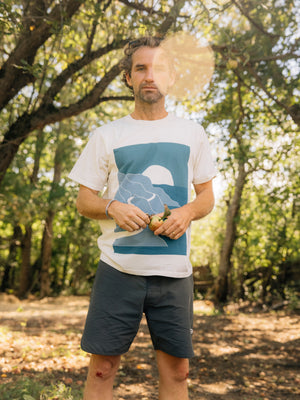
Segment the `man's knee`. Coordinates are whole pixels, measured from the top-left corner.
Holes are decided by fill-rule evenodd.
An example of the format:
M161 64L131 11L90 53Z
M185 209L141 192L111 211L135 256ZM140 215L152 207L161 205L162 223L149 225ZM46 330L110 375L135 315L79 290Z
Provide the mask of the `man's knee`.
M92 355L91 357L90 372L95 378L99 378L101 380L106 380L114 377L118 369L120 361L120 357L116 356L117 357L108 356Z
M188 380L189 374L189 360L181 358L174 357L162 352L157 352L157 357L159 370L161 378L174 381L175 382L183 382Z
M175 381L179 383L182 382L187 381L187 380L189 376L189 368L184 363L183 365L179 365L175 366L174 367L171 371L171 378Z

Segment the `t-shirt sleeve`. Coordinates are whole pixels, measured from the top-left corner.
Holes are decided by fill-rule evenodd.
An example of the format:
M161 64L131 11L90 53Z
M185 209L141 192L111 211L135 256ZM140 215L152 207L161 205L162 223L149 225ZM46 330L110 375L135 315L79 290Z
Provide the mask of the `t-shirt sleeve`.
M213 158L209 142L206 134L203 127L199 126L199 128L196 137L196 142L194 158L193 169L193 184L199 184L204 183L209 181L216 176L217 172L215 167Z
M108 176L108 153L103 136L100 132L96 130L88 142L80 156L68 176L68 177L78 183L94 190L101 191L106 184Z

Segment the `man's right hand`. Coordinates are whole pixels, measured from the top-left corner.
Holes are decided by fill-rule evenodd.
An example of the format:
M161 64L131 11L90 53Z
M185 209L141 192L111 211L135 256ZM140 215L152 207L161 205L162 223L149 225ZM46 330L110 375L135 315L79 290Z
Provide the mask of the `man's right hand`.
M149 216L136 206L131 204L127 204L114 200L109 206L107 212L110 217L113 218L119 227L129 232L132 232L141 229L145 229L150 222Z

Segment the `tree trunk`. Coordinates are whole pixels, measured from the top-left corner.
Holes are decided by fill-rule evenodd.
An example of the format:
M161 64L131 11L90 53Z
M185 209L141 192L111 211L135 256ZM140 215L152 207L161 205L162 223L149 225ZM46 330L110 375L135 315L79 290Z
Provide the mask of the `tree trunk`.
M228 292L228 278L231 267L231 258L232 252L236 238L236 219L238 215L240 207L242 194L244 186L246 181L247 173L245 170L245 165L241 160L240 162L238 171L238 175L236 181L234 194L228 208L226 220L226 228L225 237L221 249L220 255L219 274L215 284L214 291L215 298L217 302L225 302L227 298Z
M11 239L9 249L9 253L6 262L5 262L0 291L4 292L8 289L12 289L14 285L14 283L12 279L11 272L15 263L16 263L17 251L18 247L20 247L22 236L22 231L19 225L15 225L13 232L13 235Z
M84 276L86 276L86 267L88 264L89 258L90 258L89 254L83 251L81 254L80 258L77 265L76 266L70 285L72 289L72 294L74 295L78 295L78 292L80 288L80 286L84 280Z
M41 278L41 284L40 297L42 298L50 295L51 293L50 273L49 272L51 263L52 249L53 225L53 221L55 214L53 209L49 209L48 214L46 218L42 241L42 255Z
M30 224L25 227L25 233L22 240L21 247L22 260L21 264L20 273L20 279L19 284L18 295L20 298L24 298L28 292L30 286L31 270L31 246L32 232L32 228Z
M55 192L56 188L60 181L61 177L62 165L63 145L58 141L55 155L54 166L54 173L51 190L49 196L48 202L49 206L44 229L42 241L41 258L42 258L41 275L41 285L40 298L51 295L50 269L52 254L53 230L53 222L55 215L56 203L52 200L55 196Z
M31 246L32 232L32 228L30 222L25 227L25 234L22 240L22 261L20 269L20 278L19 283L18 296L22 298L26 296L31 286L32 271L31 260ZM41 156L44 145L44 140L43 131L39 130L37 133L35 148L34 163L33 169L32 173L30 177L30 182L32 189L38 180L38 176L40 161Z
M69 262L70 247L70 243L68 243L68 244L66 247L65 256L65 260L63 266L63 273L61 283L59 290L59 292L60 292L65 289L67 273Z

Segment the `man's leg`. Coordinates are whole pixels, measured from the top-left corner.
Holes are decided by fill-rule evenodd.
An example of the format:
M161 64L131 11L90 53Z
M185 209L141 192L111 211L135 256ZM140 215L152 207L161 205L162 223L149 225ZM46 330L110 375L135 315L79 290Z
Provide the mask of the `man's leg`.
M113 356L91 355L91 357L87 379L84 394L83 400L113 400L113 387L114 379L118 369L120 362L121 356Z
M189 374L189 360L185 358L180 358L172 356L164 352L160 351L156 351L157 357L157 362L159 373L159 400L188 400L188 388L187 381Z

